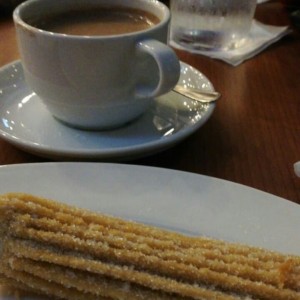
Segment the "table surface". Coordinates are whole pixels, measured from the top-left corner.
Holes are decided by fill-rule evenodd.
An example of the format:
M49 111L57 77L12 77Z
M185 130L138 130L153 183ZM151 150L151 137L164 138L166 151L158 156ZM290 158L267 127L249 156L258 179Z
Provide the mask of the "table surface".
M179 58L197 68L211 80L215 87L222 95L212 116L207 123L196 132L178 145L164 152L145 158L127 162L133 164L155 166L198 173L228 180L259 189L284 198L300 204L300 179L295 176L292 165L300 159L300 33L293 29L293 32L255 57L236 67L230 66L223 62L198 55L194 55L181 51L177 51ZM0 16L0 67L19 58L15 37L15 33L11 15ZM259 5L256 12L256 18L264 23L274 25L290 25L287 13L280 3L275 0ZM20 163L45 162L48 160L29 154L18 149L3 140L0 140L0 165Z

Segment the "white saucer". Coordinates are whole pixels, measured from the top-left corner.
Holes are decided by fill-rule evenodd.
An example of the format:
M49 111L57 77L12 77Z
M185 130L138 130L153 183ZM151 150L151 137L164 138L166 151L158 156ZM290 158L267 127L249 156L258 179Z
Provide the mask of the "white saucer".
M151 107L143 116L131 123L119 129L107 131L84 131L67 127L52 117L40 100L25 83L22 66L19 60L0 68L0 134L2 138L22 149L31 153L48 158L61 160L69 159L127 160L152 154L167 149L193 133L207 121L215 108L215 104L201 104L172 92L155 99ZM214 90L210 81L197 70L185 63L181 63L181 71L180 82L199 89L210 91Z

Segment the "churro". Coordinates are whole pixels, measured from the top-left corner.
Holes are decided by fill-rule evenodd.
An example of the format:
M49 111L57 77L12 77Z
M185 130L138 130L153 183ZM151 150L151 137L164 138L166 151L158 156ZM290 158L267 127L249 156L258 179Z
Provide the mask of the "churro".
M202 237L192 237L158 228L74 207L54 201L24 194L8 194L0 197L0 236L2 243L0 253L0 282L7 282L11 281L11 285L64 299L131 299L136 300L149 299L176 300L195 299L217 299L221 300L252 299L300 300L300 256L285 255L263 249Z

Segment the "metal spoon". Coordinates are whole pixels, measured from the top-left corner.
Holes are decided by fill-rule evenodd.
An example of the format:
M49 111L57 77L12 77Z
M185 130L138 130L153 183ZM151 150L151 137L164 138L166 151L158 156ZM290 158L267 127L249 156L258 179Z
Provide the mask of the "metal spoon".
M208 103L213 102L219 99L221 95L219 92L209 91L208 92L193 88L187 87L180 85L176 85L173 89L173 91L184 96L203 103Z

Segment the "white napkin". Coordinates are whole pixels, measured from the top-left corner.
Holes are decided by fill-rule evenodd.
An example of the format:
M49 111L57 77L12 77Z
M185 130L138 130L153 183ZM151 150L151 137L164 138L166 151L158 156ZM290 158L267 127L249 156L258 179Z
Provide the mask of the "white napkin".
M185 50L192 53L205 55L214 58L222 60L234 66L236 66L240 64L244 61L256 55L273 43L277 41L282 37L287 34L291 31L287 26L272 26L263 24L255 20L253 20L248 39L243 46L237 49L225 51L204 51L186 48L182 46L171 40L170 45L178 49Z
M257 0L257 4L263 3L268 1L270 0Z

